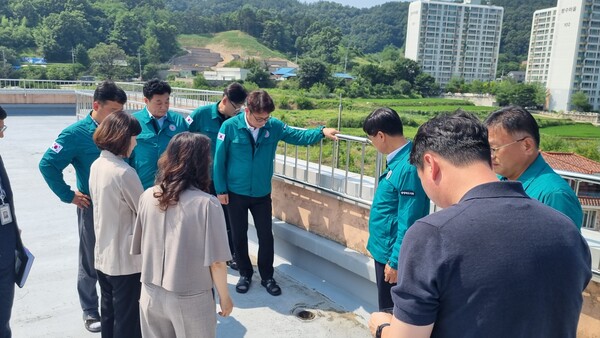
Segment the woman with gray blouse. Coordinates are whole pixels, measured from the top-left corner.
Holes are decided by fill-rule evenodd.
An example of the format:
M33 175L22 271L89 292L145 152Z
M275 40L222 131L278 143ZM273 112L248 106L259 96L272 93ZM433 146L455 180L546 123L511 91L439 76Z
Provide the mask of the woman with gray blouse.
M147 338L192 337L216 337L216 307L213 290L214 285L218 294L222 316L228 316L234 307L227 288L226 261L231 260L223 211L219 201L209 193L211 160L210 155L210 140L206 136L185 132L174 137L159 160L155 186L148 189L141 196L132 245L132 254L142 254L142 290L140 300L142 335Z
M119 111L110 115L100 123L93 136L94 141L101 151L100 156L91 164L89 186L93 206L94 230L96 239L94 249L94 266L97 272L101 293L101 338L132 338L141 337L138 302L141 286L140 281L141 261L140 257L130 255L130 245L136 218L139 198L143 191L142 184L135 171L124 159L129 156L136 145L136 136L142 131L139 122L129 114Z

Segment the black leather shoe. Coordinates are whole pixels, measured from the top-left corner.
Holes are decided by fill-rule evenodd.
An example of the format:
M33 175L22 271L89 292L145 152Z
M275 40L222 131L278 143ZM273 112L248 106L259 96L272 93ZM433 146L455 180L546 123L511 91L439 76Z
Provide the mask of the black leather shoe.
M251 282L251 278L243 276L242 275L236 285L236 292L241 293L247 293L249 289Z
M265 287L268 293L274 296L277 296L281 294L281 289L273 278L269 278L271 279L261 281L261 285Z
M100 318L95 316L89 315L84 315L84 326L89 332L96 333L101 332L101 323Z

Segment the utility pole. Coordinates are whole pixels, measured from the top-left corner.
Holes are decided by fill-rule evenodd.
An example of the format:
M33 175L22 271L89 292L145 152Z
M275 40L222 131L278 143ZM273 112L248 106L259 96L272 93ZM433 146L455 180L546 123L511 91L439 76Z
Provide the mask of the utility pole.
M72 60L72 64L76 63L75 62L75 56L74 49L72 46L71 52Z
M6 61L7 61L5 57L5 51L6 50L2 49L2 53L3 65L4 69L6 66Z
M139 72L139 81L142 81L142 73L141 58L141 54L139 50L137 54L138 58Z

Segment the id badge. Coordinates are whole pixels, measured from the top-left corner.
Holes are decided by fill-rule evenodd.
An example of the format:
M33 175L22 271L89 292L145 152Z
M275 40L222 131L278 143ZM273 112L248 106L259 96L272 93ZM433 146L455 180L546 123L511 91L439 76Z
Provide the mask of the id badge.
M11 215L10 205L7 203L0 205L0 223L3 225L9 224L9 223L13 222L12 213Z

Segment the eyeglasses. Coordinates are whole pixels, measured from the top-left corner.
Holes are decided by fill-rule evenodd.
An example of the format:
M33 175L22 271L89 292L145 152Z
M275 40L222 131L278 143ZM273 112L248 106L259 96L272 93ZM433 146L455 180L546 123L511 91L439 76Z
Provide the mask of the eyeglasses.
M511 145L522 141L526 139L528 137L526 136L522 138L506 144L496 147L490 147L491 153L493 155L499 150L503 148L507 147Z
M228 96L227 99L228 97L228 101L234 109L235 114L236 113L239 113L242 109L243 108L243 104L241 104L238 106L235 105L231 99L230 100Z
M2 125L4 126L0 127L0 132L4 132L7 128L7 125Z
M256 117L256 115L254 113L250 112L250 113L255 120L259 123L266 123L271 117L270 115L264 118Z

